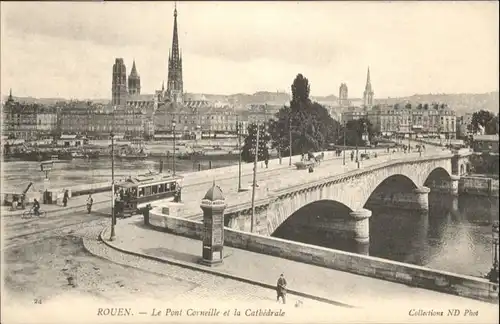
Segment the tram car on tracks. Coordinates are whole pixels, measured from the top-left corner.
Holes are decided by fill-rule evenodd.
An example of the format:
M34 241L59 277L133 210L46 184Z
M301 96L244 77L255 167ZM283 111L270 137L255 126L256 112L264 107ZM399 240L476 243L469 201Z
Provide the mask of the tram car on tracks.
M130 177L123 181L115 184L115 212L118 217L129 217L137 213L141 213L143 208L147 207L151 202L160 200L169 201L179 201L183 177L162 173L150 173Z

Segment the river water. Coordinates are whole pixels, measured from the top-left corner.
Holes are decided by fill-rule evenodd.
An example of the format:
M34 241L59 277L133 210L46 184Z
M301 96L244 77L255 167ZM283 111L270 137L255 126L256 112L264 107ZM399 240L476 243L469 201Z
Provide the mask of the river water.
M54 164L53 170L49 172L48 176L51 188L59 188L84 184L90 184L111 181L111 160L102 158L93 160L81 159L76 159L68 161L60 161ZM23 189L28 185L30 181L34 182L35 190L43 188L45 175L40 169L40 162L16 161L2 163L2 192L18 192L20 187ZM160 166L159 160L123 160L115 159L114 165L115 180L119 180L129 176L150 171L158 171ZM191 172L199 169L204 170L231 165L238 162L232 160L212 161L199 161L193 162L189 160L176 160L176 173ZM172 159L166 159L163 166L165 170L173 168Z
M280 233L280 237L301 242L389 259L467 275L480 276L488 272L492 264L492 253L491 222L499 219L499 204L497 198L462 195L458 197L430 194L429 199L430 209L428 213L380 208L372 210L370 221L370 245L358 246L350 240L335 239L304 230L297 233ZM102 159L98 160L75 160L56 163L49 176L51 186L60 188L66 186L111 181L111 160ZM2 167L2 192L18 191L24 189L31 180L35 183L35 189L43 184L45 175L40 171L40 165L36 162L3 162ZM158 170L160 161L130 161L116 160L115 165L115 175L117 179L150 170ZM177 160L176 169L179 173L197 170L199 162L202 170L209 169L209 161L196 162ZM211 161L212 169L237 163L236 161ZM164 165L165 169L172 169L172 160L167 160ZM318 210L314 212L329 214L328 210Z
M407 263L423 266L435 269L473 276L482 276L490 270L492 265L492 222L499 219L498 201L497 197L483 197L468 195L462 195L458 197L439 194L429 194L429 212L410 211L390 208L371 208L372 214L370 221L370 244L359 244L350 239L335 238L330 235L313 230L283 226L275 235L278 237L310 244ZM323 218L332 212L326 208L320 206L316 209L310 209L306 211ZM300 217L300 210L291 217Z

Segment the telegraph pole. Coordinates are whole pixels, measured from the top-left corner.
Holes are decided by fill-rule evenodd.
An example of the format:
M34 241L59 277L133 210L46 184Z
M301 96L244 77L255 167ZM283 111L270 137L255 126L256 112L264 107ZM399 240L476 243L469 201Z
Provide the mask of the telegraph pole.
M260 126L258 123L256 124L257 128L256 142L255 149L255 156L254 163L253 176L252 197L251 204L252 208L251 221L251 233L255 232L254 231L255 223L255 194L257 179L256 180L257 174L258 155L259 151L259 142Z
M111 158L112 164L111 168L112 174L111 173L112 179L111 191L112 193L111 201L112 203L111 207L112 221L111 226L110 241L114 241L116 237L115 232L115 225L116 221L115 208L114 204L115 204L114 198L115 194L115 190L114 185L115 187L114 178L114 136L115 136L113 132L112 131L110 135L111 137Z
M175 176L176 172L176 141L175 143L176 138L176 134L175 129L176 125L175 121L172 122L173 138L173 176Z

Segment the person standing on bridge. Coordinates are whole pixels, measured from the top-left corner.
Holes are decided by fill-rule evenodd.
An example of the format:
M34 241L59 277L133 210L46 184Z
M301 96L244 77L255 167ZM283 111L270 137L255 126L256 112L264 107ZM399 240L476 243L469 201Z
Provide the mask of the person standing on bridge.
M68 190L65 190L64 193L63 199L63 203L64 207L67 207L67 205L69 198L69 194Z
M283 274L281 274L277 282L277 302L279 302L279 298L281 297L283 301L283 304L286 304L286 290L287 282Z
M87 200L87 206L88 214L92 213L91 212L92 207L93 203L92 193L91 195L90 193Z

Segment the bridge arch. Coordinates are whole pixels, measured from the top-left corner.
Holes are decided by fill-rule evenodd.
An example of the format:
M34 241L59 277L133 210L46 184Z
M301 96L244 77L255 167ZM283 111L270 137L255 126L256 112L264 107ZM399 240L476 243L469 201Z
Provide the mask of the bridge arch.
M358 172L351 171L341 176L330 176L326 171L324 181L317 181L313 184L306 184L289 191L285 190L274 193L266 209L265 221L262 233L270 235L290 216L303 207L317 201L325 200L336 201L350 209L354 218L364 217L367 212L361 212L375 191L386 188L389 194L395 191L385 184L392 182L397 183L397 187L407 193L414 191L416 195L426 196L421 205L426 203L428 188L422 188L429 175L437 168L444 169L435 174L451 173L451 160L447 156L420 161L390 161L384 164L374 166ZM415 203L419 203L418 198Z
M343 227L345 223L351 219L350 214L352 211L349 207L342 203L331 199L323 199L311 202L300 207L290 214L284 213L274 213L268 217L268 231L269 235L277 235L279 238L279 232L285 230L292 228L303 228L314 229L320 231L323 229L328 230L339 226ZM301 233L295 233L298 235Z
M451 180L451 175L449 171L442 167L438 167L431 170L431 171L426 178L423 184L424 186L432 188L436 186L436 184L437 184L443 181L447 181Z
M365 207L375 200L380 201L384 201L386 200L391 201L395 195L402 193L410 193L419 187L414 181L406 175L400 174L394 174L384 179L375 187L370 195L365 202Z

